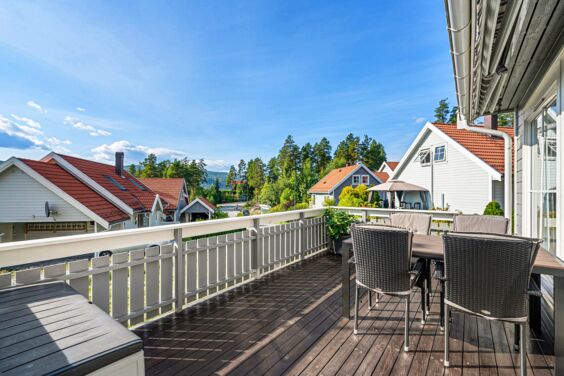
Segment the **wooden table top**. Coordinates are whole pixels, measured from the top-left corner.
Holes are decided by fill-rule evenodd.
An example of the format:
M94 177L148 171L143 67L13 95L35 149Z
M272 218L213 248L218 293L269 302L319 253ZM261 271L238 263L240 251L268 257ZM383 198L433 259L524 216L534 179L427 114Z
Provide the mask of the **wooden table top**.
M444 255L442 236L426 235L415 234L413 237L412 250L413 256L441 259ZM537 255L533 269L534 273L564 277L564 264L558 260L555 256L550 253L545 249L541 247ZM344 242L352 245L352 239L348 238Z

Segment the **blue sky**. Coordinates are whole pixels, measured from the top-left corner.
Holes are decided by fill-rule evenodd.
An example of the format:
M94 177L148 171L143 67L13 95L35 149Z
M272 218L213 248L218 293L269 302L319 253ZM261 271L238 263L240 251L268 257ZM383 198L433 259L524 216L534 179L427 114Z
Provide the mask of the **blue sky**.
M127 162L140 160L150 151L162 158L186 157L206 159L210 170L224 170L241 158L248 159L258 156L267 159L276 154L287 134L292 134L298 143L315 142L326 135L334 146L350 132L375 138L384 144L391 160L400 158L425 121L432 118L434 108L440 99L447 96L454 105L454 88L443 4L436 1L361 2L295 1L169 1L165 2L131 1L21 1L0 2L0 161L13 156L39 158L51 150L103 161L112 160L115 150L125 150Z

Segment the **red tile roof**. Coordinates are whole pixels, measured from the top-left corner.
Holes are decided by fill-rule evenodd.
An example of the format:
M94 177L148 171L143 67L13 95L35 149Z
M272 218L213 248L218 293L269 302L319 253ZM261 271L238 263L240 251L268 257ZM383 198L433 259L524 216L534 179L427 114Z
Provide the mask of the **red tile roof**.
M445 124L435 123L434 125L468 150L500 173L504 174L504 142L502 138L498 137L493 137L475 132L457 128L456 124ZM513 138L515 129L506 127L499 127L498 130L503 131Z
M340 182L348 175L356 169L359 165L352 165L344 167L335 169L331 171L324 177L320 180L312 187L309 190L310 193L328 193Z
M201 196L197 198L205 204L205 205L214 210L216 209L216 206L210 202L205 198Z
M397 167L399 163L400 162L395 161L395 162L388 161L384 162L389 166L392 171L396 171L395 170Z
M372 172L382 181L382 183L386 182L389 178L389 174L385 172L381 172L375 171L376 172Z
M137 212L151 211L153 205L155 201L156 193L147 187L127 171L123 171L123 177L115 174L115 166L83 159L60 154L58 155L86 175ZM121 185L124 189L122 189L112 182L109 178Z
M19 159L24 163L45 178L86 207L108 222L113 223L120 222L129 219L129 215L118 208L72 175L56 164L24 159Z
M186 198L181 197L185 183L183 178L140 178L139 181L156 193L167 202L165 210L176 210L180 200Z

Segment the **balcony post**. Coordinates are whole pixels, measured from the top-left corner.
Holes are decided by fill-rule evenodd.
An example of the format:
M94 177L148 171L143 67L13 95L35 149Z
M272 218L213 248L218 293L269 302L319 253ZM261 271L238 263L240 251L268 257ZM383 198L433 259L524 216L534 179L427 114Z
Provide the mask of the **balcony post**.
M299 257L301 261L305 258L306 246L306 235L305 218L305 214L301 211L299 215L300 233L300 240Z
M182 229L174 229L174 237L176 245L175 266L176 264L175 281L176 312L180 312L183 307L185 299L185 292L184 288L185 284L184 256L184 248L182 234Z
M251 242L251 268L254 272L255 278L260 278L260 269L258 263L258 257L260 250L260 241L259 237L260 223L260 219L256 217L253 221L253 227L252 229L254 233L254 238Z
M368 216L367 214L367 210L362 210L361 215L361 221L362 223L366 223L367 221Z

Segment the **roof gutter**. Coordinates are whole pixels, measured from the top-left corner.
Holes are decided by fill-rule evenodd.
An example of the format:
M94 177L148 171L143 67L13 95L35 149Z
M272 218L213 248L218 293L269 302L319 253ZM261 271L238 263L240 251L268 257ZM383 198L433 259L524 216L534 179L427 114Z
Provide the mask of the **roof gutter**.
M512 140L509 135L501 131L481 127L469 126L467 116L471 113L470 106L470 90L471 82L470 67L472 46L471 29L472 31L471 8L473 2L456 0L445 0L445 7L447 18L447 27L449 36L457 96L459 106L457 124L458 128L474 132L503 138L504 142L504 209L505 217L511 220L512 213Z

